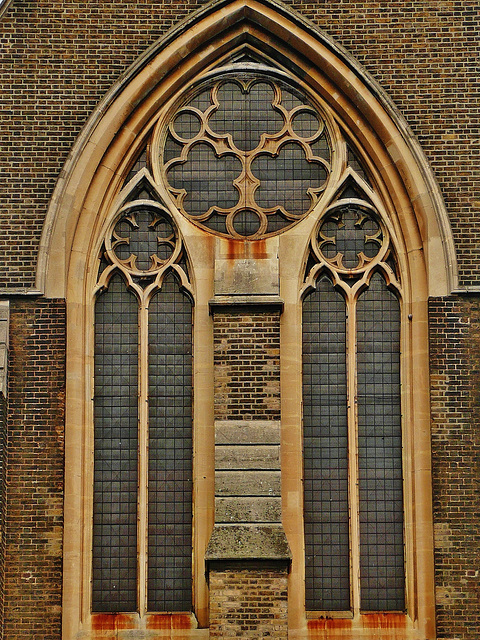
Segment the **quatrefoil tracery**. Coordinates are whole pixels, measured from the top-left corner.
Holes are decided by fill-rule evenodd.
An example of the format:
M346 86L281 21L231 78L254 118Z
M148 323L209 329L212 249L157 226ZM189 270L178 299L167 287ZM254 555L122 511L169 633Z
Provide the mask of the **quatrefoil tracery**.
M136 292L139 298L147 300L152 292L160 288L164 277L168 271L173 270L179 278L184 289L189 291L191 287L185 270L181 264L183 252L182 244L166 209L161 205L153 201L138 200L125 205L117 214L110 224L106 232L103 248L103 257L106 264L100 273L96 288L97 291L107 287L114 273L118 272L122 273L130 289Z
M360 208L344 207L326 217L320 228L318 236L318 248L327 261L341 271L361 270L379 254L383 246L384 234L380 225L375 219Z
M175 233L171 224L166 218L160 215L158 211L146 209L138 209L130 212L120 218L113 229L111 238L107 239L106 248L113 260L117 261L133 274L140 276L158 271L171 257L175 251L176 243Z
M347 296L354 297L368 285L372 276L377 270L382 272L389 286L400 292L402 287L397 275L395 251L387 228L375 208L365 202L357 201L346 201L342 203L338 202L322 218L312 239L308 271L305 282L306 288L314 286L319 273L327 272L336 286L343 290Z
M330 146L324 120L318 111L277 81L261 79L253 77L220 79L177 111L168 125L163 153L164 169L168 190L183 215L206 228L226 235L253 239L274 233L289 226L309 213L318 201L331 173Z

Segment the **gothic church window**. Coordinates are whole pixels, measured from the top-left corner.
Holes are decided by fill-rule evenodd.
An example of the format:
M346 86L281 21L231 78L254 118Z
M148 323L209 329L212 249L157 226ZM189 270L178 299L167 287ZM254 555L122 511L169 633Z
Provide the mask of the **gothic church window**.
M166 210L147 192L137 188L131 193L132 200L122 207L107 230L102 249L95 307L94 476L92 609L96 612L173 611L190 611L192 607L191 558L192 532L192 306L185 263L178 234Z
M304 481L307 610L351 613L405 610L405 598L401 399L400 390L400 308L401 286L396 274L395 254L387 231L371 205L357 197L355 202L345 190L322 220L312 243L310 271L307 278L310 288L303 303Z

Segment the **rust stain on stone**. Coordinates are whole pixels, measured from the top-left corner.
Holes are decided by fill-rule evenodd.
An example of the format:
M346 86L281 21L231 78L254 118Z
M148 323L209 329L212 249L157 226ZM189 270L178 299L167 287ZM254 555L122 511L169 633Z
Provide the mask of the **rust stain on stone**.
M116 633L118 630L131 629L135 628L134 622L129 614L92 614L92 627L94 631L112 631ZM113 634L111 638L115 637Z
M172 621L172 629L176 629L180 630L191 629L192 627L192 621L191 616L183 614L174 614L170 617L172 618L171 623Z
M323 631L331 629L345 629L347 630L352 628L352 620L348 619L334 618L336 619L328 618L319 618L321 619L309 620L307 624L309 631Z
M315 632L321 632L331 630L349 630L353 633L356 628L357 632L359 628L379 630L380 629L401 630L406 628L406 616L401 613L374 613L370 614L362 614L359 620L355 622L353 619L329 618L321 618L308 621L308 629L315 634Z
M226 259L232 260L241 258L245 256L245 243L246 242L232 239L228 238L227 241L227 250L225 255Z
M167 614L162 615L148 615L146 621L146 625L147 629L152 630L171 630L171 615Z
M364 627L368 629L404 629L406 626L406 616L401 613L374 613L372 614L364 614L362 617Z
M94 631L115 631L116 627L116 614L93 614L92 617L92 627Z
M146 628L149 630L186 630L192 628L191 616L187 614L153 614L147 616L146 623Z
M266 247L266 241L263 239L253 241L237 240L230 238L226 240L227 244L227 249L224 257L228 260L249 259L265 259L269 257Z
M252 257L255 259L265 259L269 257L266 248L266 244L265 240L261 239L254 242L250 243Z

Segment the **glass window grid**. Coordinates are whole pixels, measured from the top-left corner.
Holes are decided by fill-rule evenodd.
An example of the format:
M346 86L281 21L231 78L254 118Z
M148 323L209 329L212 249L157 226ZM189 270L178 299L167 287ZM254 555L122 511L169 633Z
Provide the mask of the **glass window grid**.
M137 607L137 493L138 471L138 306L135 296L128 291L122 278L117 274L111 281L108 290L101 294L96 302L95 314L94 471L93 553L92 610L104 612L135 611Z
M119 274L113 276L106 291L98 296L95 308L94 503L92 611L106 613L138 611L138 542L137 535L138 475L138 335L139 323L137 298L127 290L123 278ZM191 431L192 357L192 309L190 300L180 289L177 280L171 275L165 278L163 286L151 299L149 315L149 407L148 587L147 592L148 610L156 612L190 611L192 607L192 435Z
M164 281L161 290L154 295L149 305L149 432L148 565L147 610L152 611L190 611L192 604L192 428L191 402L192 384L192 313L190 300L180 290L174 277L170 274Z
M383 276L378 273L372 276L369 288L356 301L357 325L357 346L356 367L358 402L358 423L359 539L351 544L359 544L360 594L359 610L366 612L405 610L405 586L402 453L400 381L400 306L397 296L388 289ZM345 304L327 277L323 276L317 282L316 290L305 298L303 308L304 462L306 577L306 611L350 611L348 597L335 598L330 588L341 589L340 573L346 565L340 554L352 552L337 544L330 560L332 569L321 556L328 554L331 541L332 515L331 499L335 502L334 513L341 512L344 496L342 491L331 492L324 482L332 480L332 470L325 471L322 467L333 446L348 447L346 435L341 439L335 429L340 417L346 423L346 396L343 392L346 378L345 356L347 340L346 333L339 339L338 326L345 321ZM329 434L325 437L319 433L322 425L327 425ZM311 362L322 358L327 370ZM338 461L337 478L343 473L343 465ZM346 593L350 591L348 569ZM342 353L335 354L336 344ZM331 389L337 389L336 399ZM321 557L322 569L317 568ZM332 304L338 295L338 304ZM336 570L337 578L331 579Z
M342 295L334 290L329 278L323 277L318 281L316 289L306 299L303 306L303 379L304 407L304 504L306 571L306 609L311 610L341 611L350 609L350 581L348 475L348 438L346 364L346 323L345 302Z

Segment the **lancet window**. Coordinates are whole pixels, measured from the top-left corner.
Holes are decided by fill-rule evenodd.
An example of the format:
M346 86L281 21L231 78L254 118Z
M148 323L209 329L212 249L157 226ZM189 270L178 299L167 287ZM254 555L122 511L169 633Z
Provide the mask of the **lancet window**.
M400 355L401 333L400 326L402 290L393 243L388 229L377 210L356 187L347 184L322 217L312 241L303 306L303 364L304 474L306 610L342 613L347 616L365 612L405 611L405 571L402 451L402 419Z
M184 252L178 232L167 211L155 198L153 192L134 179L135 187L106 230L100 256L95 308L93 563L92 582L92 608L93 612L191 611L192 602L192 294Z

